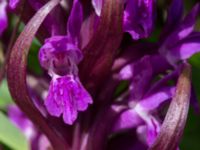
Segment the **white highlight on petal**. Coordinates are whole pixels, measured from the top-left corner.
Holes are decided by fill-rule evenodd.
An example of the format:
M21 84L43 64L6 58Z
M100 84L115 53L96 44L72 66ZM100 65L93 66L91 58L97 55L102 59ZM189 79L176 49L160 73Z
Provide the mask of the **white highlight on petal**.
M94 8L97 15L100 16L102 8L102 4L103 2L102 1L104 0L92 0L92 4Z

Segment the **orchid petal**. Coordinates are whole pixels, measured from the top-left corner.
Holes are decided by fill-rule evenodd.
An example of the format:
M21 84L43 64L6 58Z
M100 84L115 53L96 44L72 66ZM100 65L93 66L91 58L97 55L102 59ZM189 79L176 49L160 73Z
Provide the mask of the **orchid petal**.
M167 100L171 99L175 91L175 87L171 86L173 87L166 87L162 88L158 91L154 93L147 96L148 95L144 96L144 97L139 103L140 106L141 104L141 107L145 108L143 109L150 111L148 110L153 110L159 107L161 103L162 103Z
M151 60L150 56L145 56L140 60L136 61L136 62L126 66L120 72L120 77L123 79L130 79L131 81L131 83L130 90L132 94L131 95L131 99L135 99L133 100L140 99L143 95L146 90L146 89L148 85L150 80L151 80L153 74L153 70L151 62Z
M165 25L161 35L162 36L161 38L163 39L173 31L173 29L175 29L177 25L181 22L183 13L183 1L181 0L172 0L172 1L168 10L166 25Z
M181 60L185 60L189 58L196 53L200 52L200 32L194 32L189 35L189 36L182 40L177 43L179 44L177 44L172 48L168 51L166 56L168 60L169 61L173 64L174 64Z
M151 33L153 29L154 25L155 9L155 1L153 0L127 0L125 9L124 14L124 31L130 33L133 39L136 40L143 38L147 38Z
M81 26L83 18L83 12L81 4L79 0L74 0L72 9L68 20L67 27L67 32L69 37L73 39L71 40L74 40L74 42L78 42L78 39L80 34Z
M36 134L34 130L35 130L35 128L33 124L25 115L17 106L13 105L9 105L8 108L8 115L11 121L24 133L27 139L31 140L35 135Z
M0 37L6 28L7 28L8 24L7 15L6 10L7 4L6 0L1 0L0 3Z
M160 130L160 124L155 118L151 116L149 121L147 123L147 142L149 146L152 145L156 138Z
M141 117L136 113L134 109L129 109L121 113L115 124L114 128L113 126L113 131L118 131L126 129L135 128L140 125L143 124L144 124L144 122Z
M138 104L139 105L136 105L134 109L138 114L144 121L146 125L147 130L146 131L146 141L149 146L152 145L152 144L155 140L160 130L160 123L147 111L142 106Z
M163 44L163 45L160 49L161 54L165 55L169 50L171 48L181 40L182 40L188 36L190 34L191 34L194 29L195 24L198 14L199 16L200 8L200 4L198 4L193 7L193 8L190 12L184 19L168 37Z
M121 79L128 80L126 79L131 80L130 90L131 94L131 98L132 100L141 99L145 92L149 86L149 84L152 79L154 74L156 75L163 72L167 69L170 68L169 65L166 60L162 57L158 55L148 55L141 58L141 59L133 63L126 66L120 71L119 75Z
M21 0L9 0L9 8L13 9L12 10L16 9L19 4Z
M78 113L78 111L84 111L87 109L88 105L92 103L92 99L89 94L84 88L77 77L69 76L63 76L61 77L57 77L52 79L50 86L47 98L46 97L45 104L47 109L49 113L53 116L59 117L62 113L65 124L73 124L77 117Z
M56 65L55 63L61 64L63 65L58 68L65 70L68 69L65 67L69 67L68 61L67 58L68 58L72 59L77 65L82 59L82 54L79 48L73 43L72 39L67 36L54 36L45 40L45 44L40 48L39 55L39 60L42 67L48 70L53 67L52 64ZM64 66L65 63L68 66Z

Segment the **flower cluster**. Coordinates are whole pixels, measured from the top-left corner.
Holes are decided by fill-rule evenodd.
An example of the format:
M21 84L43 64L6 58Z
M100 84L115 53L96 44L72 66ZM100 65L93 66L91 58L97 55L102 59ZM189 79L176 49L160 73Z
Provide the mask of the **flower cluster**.
M46 150L50 148L57 150L100 150L104 149L115 150L134 150L151 149L174 150L179 148L179 144L186 122L190 100L193 106L197 99L190 98L191 92L191 68L187 61L192 56L200 51L200 33L195 27L200 10L199 2L184 16L184 6L182 0L172 0L167 9L167 15L159 35L155 42L150 41L157 27L157 2L153 0L93 0L89 1L79 0L49 0L8 0L0 0L0 35L2 39L7 34L8 14L16 14L21 22L26 25L14 44L12 40L16 37L16 32L10 40L6 55L5 64L2 70L6 71L6 75L10 92L17 105L8 107L8 118L24 133L30 144L30 149L37 150ZM38 39L41 44L37 57L43 73L39 75L26 69L29 50L34 37Z

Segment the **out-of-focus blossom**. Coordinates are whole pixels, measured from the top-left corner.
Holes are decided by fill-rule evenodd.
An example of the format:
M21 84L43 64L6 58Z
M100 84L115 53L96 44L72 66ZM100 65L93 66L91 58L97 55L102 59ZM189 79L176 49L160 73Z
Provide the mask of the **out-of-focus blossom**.
M131 108L122 113L119 118L114 128L114 131L119 131L121 130L134 128L138 131L140 131L141 127L145 127L145 132L138 132L139 136L141 136L141 134L145 135L145 142L149 147L153 143L156 137L159 132L160 126L160 121L158 115L156 112L162 104L167 100L171 100L175 92L175 86L166 85L167 81L171 80L178 75L179 66L178 63L179 61L183 61L189 58L200 50L198 36L199 38L199 32L194 32L194 27L196 19L199 13L199 4L197 4L181 22L182 11L183 3L179 0L174 0L171 5L168 12L168 16L167 23L161 36L161 44L158 50L159 54L147 56L142 57L142 58L127 65L120 71L120 78L124 80L130 80L129 91L128 106ZM164 73L166 74L166 71L174 68L171 66L176 66L170 74L166 75L161 79L154 83L153 81L155 76ZM168 29L171 27L172 31ZM174 10L179 9L176 11Z
M0 0L0 37L4 31L7 27L8 23L7 16L6 7L7 9L7 1L5 0Z
M149 37L153 30L154 26L155 16L156 18L155 11L155 0L126 0L125 3L125 7L123 21L123 25L124 31L129 33L135 41L142 38L146 38ZM97 15L100 16L103 4L103 1L101 0L93 0L92 3L94 8Z
M175 28L166 34L165 31L162 35L164 40L159 49L159 52L168 60L170 64L174 66L181 60L185 60L189 58L194 54L200 51L200 44L199 40L200 36L200 32L195 31L195 24L198 16L200 12L200 4L196 4L193 8L183 20L181 22L181 12L183 11L177 11L178 15L174 15L174 13L171 13L176 11L176 7L174 5L178 3L179 0L175 0L172 5L169 14L168 19L169 17L168 25L167 23L164 31L168 30L171 26L174 16L177 20L177 24L173 27ZM180 3L178 6L182 7Z
M67 31L67 36L53 36L45 41L45 43L40 50L39 55L40 64L46 69L48 70L49 74L52 78L49 89L48 95L46 101L45 99L45 104L49 113L54 116L59 117L62 113L65 124L73 124L77 117L78 111L85 111L90 103L92 103L92 99L88 92L85 89L81 83L78 76L78 68L77 66L82 59L82 53L79 48L79 37L81 26L83 16L82 15L82 7L79 1L75 0L73 6L71 13L68 20Z
M28 140L32 140L36 135L34 126L28 118L26 118L25 113L24 115L22 111L21 113L21 110L15 105L12 105L8 106L8 115L11 120L17 127L21 129Z
M175 86L167 86L166 83L167 76L152 85L152 81L154 76L159 73L159 71L156 64L159 59L159 63L164 64L167 62L160 56L156 55L154 56L145 56L139 60L133 63L128 65L121 70L120 73L121 78L127 80L128 78L131 82L129 88L129 97L128 104L130 108L122 113L119 118L114 128L115 131L125 129L135 128L139 130L143 127L145 132L139 133L146 137L144 142L150 146L154 141L159 131L160 127L160 123L152 113L154 111L164 102L171 99L173 95L175 90Z
M40 133L34 125L26 116L16 105L9 105L8 108L8 116L13 123L14 124L20 129L27 139L30 145L30 149L33 150L48 150L46 149L51 148L51 146L47 138L41 133Z
M20 2L20 0L9 0L9 7L14 10L15 9L16 9Z
M132 37L132 38L136 40L138 39L145 38L149 37L152 32L154 27L155 13L155 1L153 0L127 0L126 3L126 5L124 13L124 31L129 33Z

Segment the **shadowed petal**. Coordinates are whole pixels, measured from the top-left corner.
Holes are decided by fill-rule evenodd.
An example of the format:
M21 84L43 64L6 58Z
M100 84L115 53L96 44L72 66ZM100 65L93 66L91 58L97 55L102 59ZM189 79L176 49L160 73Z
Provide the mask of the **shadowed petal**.
M186 39L184 38L188 38L193 31L194 29L196 20L198 15L199 15L200 9L200 5L198 2L198 4L194 6L192 10L190 12L184 19L176 28L167 38L164 42L159 51L162 55L166 57L170 64L175 65L175 64L178 60L175 60L174 56L170 55L170 53L174 52L173 48L178 44L179 44L179 41L184 40ZM179 58L180 60L181 55L180 54L180 49L175 52L178 53L179 53ZM195 49L197 46L193 44L192 46L195 46ZM183 45L178 45L181 46ZM183 42L182 44L184 44Z
M68 36L74 40L76 42L78 42L78 39L80 34L81 26L83 18L83 15L82 8L81 4L79 0L74 0L73 5L68 21L67 26Z
M189 36L182 40L171 49L168 52L166 57L167 57L170 62L175 63L181 60L184 60L189 58L196 53L200 52L200 32L194 32L189 35Z
M194 29L197 17L199 14L200 10L199 7L200 9L200 4L196 4L198 5L195 5L191 11L184 19L171 35L167 38L167 44L166 42L167 47L173 46L176 43L180 40L181 40L188 36Z
M146 38L150 35L152 31L154 26L155 8L155 1L153 0L127 0L125 9L124 14L124 31L130 33L133 39L136 40L142 38Z
M131 80L130 89L131 96L131 100L138 100L142 98L149 87L151 82L153 79L154 75L158 75L160 73L164 72L168 69L170 68L168 63L167 62L162 56L158 55L146 55L139 60L135 62L124 67L120 72L119 76L123 79L128 80L126 79Z
M134 73L131 80L132 81L130 87L131 95L131 99L136 100L137 100L141 99L148 87L151 79L152 79L153 72L153 68L150 59L150 57L146 56L148 57L144 57L140 62L135 64L134 69Z
M163 39L172 32L181 21L183 13L183 1L181 0L172 0L172 1L168 10L166 25L165 25L161 35L162 40Z

